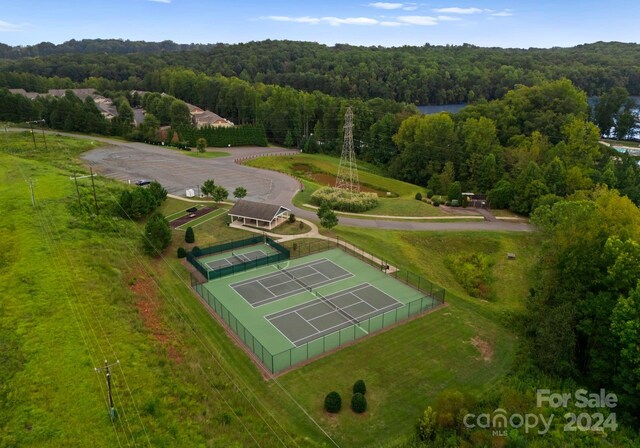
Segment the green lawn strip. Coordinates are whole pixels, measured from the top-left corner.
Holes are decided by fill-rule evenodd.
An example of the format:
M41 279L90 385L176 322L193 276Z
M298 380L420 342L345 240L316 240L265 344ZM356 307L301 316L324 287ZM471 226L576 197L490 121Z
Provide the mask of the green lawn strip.
M203 153L196 151L190 151L182 150L178 148L170 147L166 147L169 149L183 154L187 156L198 158L206 158L204 159L214 158L225 157L230 155L230 153L221 151L207 151Z
M314 171L336 175L339 167L339 158L325 155L313 154L302 154L293 156L275 156L263 157L249 160L245 163L250 166L277 171L296 176L304 173L294 171L294 165L310 165ZM382 176L377 168L364 163L359 166L359 177L361 185L367 185L379 190L391 192L405 198L413 198L417 192L424 192L424 188L419 187L408 183Z
M243 226L280 235L293 235L304 234L310 231L311 227L305 223L301 221L297 221L293 223L290 223L287 221L274 228L270 230L247 225ZM302 230L300 227L300 223L302 223Z
M182 225L176 228L176 230L180 230L185 231L189 227L196 227L209 221L225 214L229 210L225 208L218 208L220 209L210 211L210 212L197 218Z
M173 234L174 236L172 244L166 252L172 255L175 254L178 247L185 247L190 250L193 246L205 247L223 242L245 238L251 236L255 236L255 234L246 230L228 226L226 224L226 214L223 213L201 223L194 229L195 241L192 245L184 242L185 235L183 230L174 230Z

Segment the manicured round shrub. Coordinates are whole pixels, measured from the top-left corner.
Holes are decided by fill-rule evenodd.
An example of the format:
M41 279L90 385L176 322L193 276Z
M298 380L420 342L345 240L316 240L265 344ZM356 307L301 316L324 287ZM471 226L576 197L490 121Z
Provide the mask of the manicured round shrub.
M441 203L440 202L438 199L434 199L433 202L433 206L438 207L439 207Z
M324 407L327 412L334 413L338 413L341 408L341 397L338 392L332 390L325 398Z
M288 218L288 222L292 224L296 222L296 218L295 214L291 213L293 214L290 214Z
M434 195L434 194L433 190L429 189L428 189L426 193L427 197L427 198L431 199Z
M195 241L195 237L193 228L191 227L187 227L185 235L185 242L188 243L192 243Z
M353 393L356 394L356 393L360 393L363 395L367 394L366 393L366 387L365 383L361 378L354 383L353 388Z
M351 407L354 412L359 414L365 412L367 408L367 402L365 396L361 393L356 393L352 396L351 403Z
M187 252L185 248L181 247L180 246L177 250L177 257L180 258L184 258L187 256Z
M200 256L201 250L198 246L194 246L192 249L192 252L194 256L198 257Z
M417 192L415 196L415 199L419 201L423 200L422 199L422 194L419 192Z

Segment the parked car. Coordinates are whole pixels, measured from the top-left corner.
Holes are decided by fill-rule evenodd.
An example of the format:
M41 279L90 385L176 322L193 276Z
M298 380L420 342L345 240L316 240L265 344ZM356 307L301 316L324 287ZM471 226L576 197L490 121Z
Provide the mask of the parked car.
M190 213L194 213L198 211L198 208L196 207L192 207L186 210L186 211Z
M152 182L149 180L145 179L141 179L137 181L134 183L138 186L145 186L150 184Z

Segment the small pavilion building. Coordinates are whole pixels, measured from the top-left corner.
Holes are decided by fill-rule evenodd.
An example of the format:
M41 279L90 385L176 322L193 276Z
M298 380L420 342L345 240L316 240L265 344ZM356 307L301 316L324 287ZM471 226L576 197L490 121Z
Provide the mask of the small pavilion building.
M285 207L277 205L250 201L242 199L235 203L228 213L231 223L238 222L242 224L270 230L276 227L282 223L288 220L291 210Z

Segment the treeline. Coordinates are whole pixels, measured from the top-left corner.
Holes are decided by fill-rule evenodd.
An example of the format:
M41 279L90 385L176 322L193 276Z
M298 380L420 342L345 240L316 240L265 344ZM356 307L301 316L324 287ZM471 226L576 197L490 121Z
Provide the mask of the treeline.
M259 126L243 125L244 126L224 127L210 127L196 128L192 126L184 126L177 129L180 141L184 142L190 146L195 147L198 139L203 138L207 141L207 146L212 147L243 146L247 145L260 146L268 146L264 128Z
M26 72L48 77L68 78L75 82L82 82L90 78L103 78L119 84L111 87L119 90L142 82L151 72L168 67L187 68L210 75L237 77L246 81L290 87L308 92L318 91L334 96L365 99L380 98L417 104L440 104L499 98L518 84L533 85L545 80L567 78L590 95L599 95L615 87L624 87L633 95L640 94L640 44L610 43L601 42L569 48L521 49L482 48L467 44L460 46L407 46L392 48L337 45L330 47L316 43L288 41L266 41L241 44L179 45L168 42L154 43L111 40L68 41L58 46L45 43L30 47L0 47L0 72Z
M636 203L640 203L640 173L635 160L626 155L621 155L599 143L600 130L588 120L588 107L586 94L578 89L568 80L560 80L531 87L521 86L507 93L503 99L479 103L467 107L455 115L445 113L421 116L412 116L403 121L393 139L400 152L390 160L389 171L393 176L429 188L436 194L446 194L453 182L460 182L463 190L488 194L489 201L493 207L510 209L518 213L528 214L540 204L550 204L576 192L592 190L597 183L618 189Z

